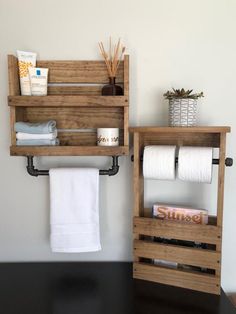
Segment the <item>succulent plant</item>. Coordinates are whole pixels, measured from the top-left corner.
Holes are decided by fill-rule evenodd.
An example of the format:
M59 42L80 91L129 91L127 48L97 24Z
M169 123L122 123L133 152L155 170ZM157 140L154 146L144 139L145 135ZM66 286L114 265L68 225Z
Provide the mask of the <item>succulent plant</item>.
M176 89L172 88L173 91L167 91L163 96L167 99L173 99L178 98L176 99L183 98L196 99L202 97L204 97L203 92L192 94L192 91L194 90L186 90L182 88L183 89Z

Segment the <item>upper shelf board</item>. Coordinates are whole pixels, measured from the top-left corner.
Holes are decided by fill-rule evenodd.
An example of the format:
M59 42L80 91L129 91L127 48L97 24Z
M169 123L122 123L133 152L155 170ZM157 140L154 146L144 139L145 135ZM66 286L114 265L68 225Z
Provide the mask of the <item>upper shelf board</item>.
M8 102L9 106L33 107L35 106L56 107L63 107L67 106L72 107L96 107L94 106L101 107L127 107L129 104L128 97L124 96L99 96L77 95L49 95L47 96L8 96Z
M206 126L192 127L157 127L153 126L147 127L143 126L145 127L130 127L129 130L132 133L229 133L231 129L230 128L229 126L210 126L204 127Z

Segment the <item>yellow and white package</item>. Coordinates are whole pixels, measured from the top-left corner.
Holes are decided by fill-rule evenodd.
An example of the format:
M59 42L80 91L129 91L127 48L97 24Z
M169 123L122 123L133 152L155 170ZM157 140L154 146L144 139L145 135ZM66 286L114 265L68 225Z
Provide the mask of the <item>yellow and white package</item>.
M36 53L31 52L17 51L18 63L19 69L20 83L21 91L21 95L31 95L31 90L29 74L29 68L32 68L36 66Z

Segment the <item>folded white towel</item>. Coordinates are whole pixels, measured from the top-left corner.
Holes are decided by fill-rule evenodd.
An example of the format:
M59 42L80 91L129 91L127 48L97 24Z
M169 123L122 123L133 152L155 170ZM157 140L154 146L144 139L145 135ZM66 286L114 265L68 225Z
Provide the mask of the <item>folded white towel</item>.
M37 134L28 133L18 132L16 134L16 139L23 140L40 139L55 139L57 136L57 131L56 129L53 133Z
M90 168L62 168L58 169L50 169L50 193L51 211L50 215L51 229L51 248L53 252L84 252L97 251L101 249L100 241L99 220L99 173L98 169Z

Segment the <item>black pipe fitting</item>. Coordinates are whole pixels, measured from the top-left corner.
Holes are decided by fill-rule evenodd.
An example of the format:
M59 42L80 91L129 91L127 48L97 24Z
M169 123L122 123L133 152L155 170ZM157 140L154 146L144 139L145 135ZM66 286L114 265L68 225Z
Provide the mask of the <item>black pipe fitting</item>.
M119 171L118 158L118 156L112 156L113 164L112 162L112 167L110 169L106 170L99 170L99 174L102 175L107 175L112 176L116 175Z
M42 175L49 175L49 170L41 170L35 169L33 162L33 156L27 156L27 166L26 166L28 174L29 174L36 177ZM113 163L111 168L106 170L99 170L99 175L107 175L112 176L116 175L119 171L118 158L120 156L112 156Z

